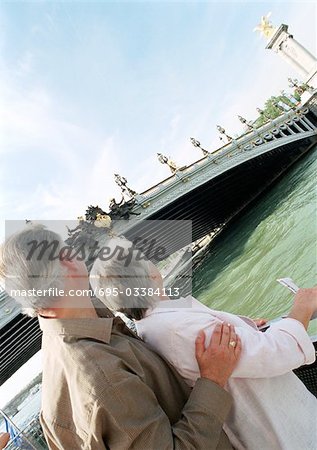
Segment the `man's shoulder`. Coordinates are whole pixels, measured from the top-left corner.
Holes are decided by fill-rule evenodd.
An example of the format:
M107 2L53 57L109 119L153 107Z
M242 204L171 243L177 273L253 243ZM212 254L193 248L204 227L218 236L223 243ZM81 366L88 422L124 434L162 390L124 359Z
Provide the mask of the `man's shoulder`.
M111 383L114 377L117 379L124 370L124 366L123 361L124 357L124 353L120 355L120 353L113 345L87 338L76 339L70 338L58 338L53 348L44 348L45 362L44 368L49 372L50 367L60 367L55 372L54 378L56 379L56 375L70 383L80 385L82 391L88 390L92 394L98 395L99 390L104 388L107 383ZM52 372L49 377L54 374Z

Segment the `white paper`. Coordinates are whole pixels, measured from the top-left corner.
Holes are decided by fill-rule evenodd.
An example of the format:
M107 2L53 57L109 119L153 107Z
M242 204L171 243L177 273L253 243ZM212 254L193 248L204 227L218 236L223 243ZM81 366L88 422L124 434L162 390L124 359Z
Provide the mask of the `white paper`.
M291 278L282 278L276 280L282 285L286 287L292 292L295 294L296 294L299 289L299 288L294 282ZM317 311L315 311L312 316L310 320L313 320L317 318Z
M299 288L294 282L291 278L282 278L276 280L282 285L286 287L292 292L296 294L299 289Z

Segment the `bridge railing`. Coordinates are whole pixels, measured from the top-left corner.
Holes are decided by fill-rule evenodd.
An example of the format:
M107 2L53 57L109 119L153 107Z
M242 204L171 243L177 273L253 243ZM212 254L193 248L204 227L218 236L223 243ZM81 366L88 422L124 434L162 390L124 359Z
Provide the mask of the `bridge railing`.
M208 155L177 171L172 175L161 182L143 192L137 196L138 203L141 204L172 185L180 181L184 181L188 175L202 168L211 163L216 164L220 164L228 158L233 157L245 152L258 148L262 145L275 140L286 138L292 135L300 134L316 130L316 126L306 117L310 109L306 106L303 108L299 108L295 110L290 110L258 128L249 131L240 136Z

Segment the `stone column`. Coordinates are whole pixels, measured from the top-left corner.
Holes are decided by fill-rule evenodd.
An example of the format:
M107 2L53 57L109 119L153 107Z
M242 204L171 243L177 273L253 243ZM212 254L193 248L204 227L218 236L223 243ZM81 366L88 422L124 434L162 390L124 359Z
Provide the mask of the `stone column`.
M266 47L267 49L271 49L282 57L296 70L305 81L317 70L317 59L305 48L298 42L293 37L288 31L288 26L282 23L275 31L272 35Z

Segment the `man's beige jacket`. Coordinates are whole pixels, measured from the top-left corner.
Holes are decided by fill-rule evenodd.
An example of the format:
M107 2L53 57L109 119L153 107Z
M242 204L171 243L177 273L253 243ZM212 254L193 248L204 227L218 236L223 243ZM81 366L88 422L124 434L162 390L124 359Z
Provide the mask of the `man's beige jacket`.
M229 394L214 383L206 379L199 379L191 391L177 373L158 355L148 348L146 344L129 331L120 318L76 319L49 319L39 318L43 336L43 382L41 423L50 449L77 450L123 450L128 449L161 450L183 449L202 450L215 449L224 450L232 448L222 428L231 406L231 398Z

